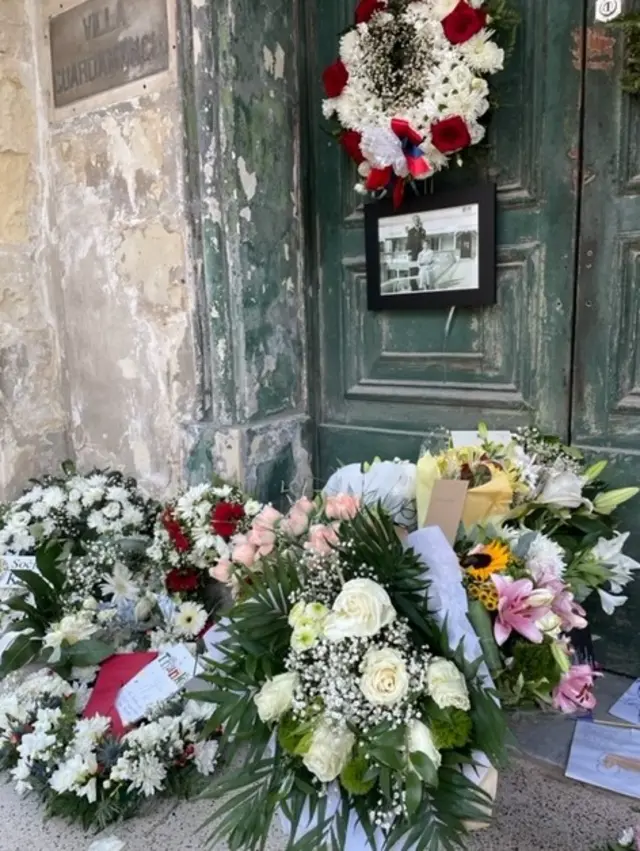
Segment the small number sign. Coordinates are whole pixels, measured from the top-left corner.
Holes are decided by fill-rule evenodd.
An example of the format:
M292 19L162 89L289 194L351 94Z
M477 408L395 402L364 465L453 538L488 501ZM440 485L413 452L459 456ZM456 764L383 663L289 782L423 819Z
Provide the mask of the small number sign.
M597 0L596 5L596 21L608 22L619 16L622 12L622 0Z

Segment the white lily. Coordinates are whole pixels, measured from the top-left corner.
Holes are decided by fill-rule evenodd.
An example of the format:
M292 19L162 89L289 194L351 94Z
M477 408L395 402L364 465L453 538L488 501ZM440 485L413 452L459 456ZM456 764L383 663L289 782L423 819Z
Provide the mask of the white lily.
M627 596L616 596L599 588L597 590L599 595L603 611L608 615L612 615L616 608L623 606L627 602L628 598Z

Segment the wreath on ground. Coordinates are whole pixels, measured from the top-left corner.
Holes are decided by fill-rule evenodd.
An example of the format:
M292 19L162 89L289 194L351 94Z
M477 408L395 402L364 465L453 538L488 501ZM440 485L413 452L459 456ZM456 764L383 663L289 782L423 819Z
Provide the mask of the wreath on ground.
M111 718L101 715L83 717L89 686L98 670L76 671L82 681L70 681L47 669L42 669L22 680L6 681L0 700L0 769L9 770L19 795L34 791L44 801L48 815L62 817L99 830L114 822L132 816L146 800L159 795L190 796L202 790L215 769L218 744L216 740L202 740L202 732L213 708L189 700L179 699L157 705L144 722L120 736L114 734Z
M382 194L391 191L396 207L401 203L406 183L425 179L448 165L452 157L461 162L461 152L481 141L486 132L479 119L490 109L488 77L503 69L504 50L495 43L489 5L483 0L362 0L356 9L355 24L340 39L339 59L325 70L323 79L327 97L322 107L326 118L336 117L340 142L358 166L363 182L357 188L364 193Z

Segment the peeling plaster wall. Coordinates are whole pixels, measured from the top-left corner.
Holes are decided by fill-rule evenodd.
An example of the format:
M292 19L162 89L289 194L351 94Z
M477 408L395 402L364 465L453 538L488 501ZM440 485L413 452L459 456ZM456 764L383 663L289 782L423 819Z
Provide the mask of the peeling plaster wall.
M183 152L181 101L175 64L175 36L171 43L174 55L170 71L57 112L51 116L51 177L55 199L56 272L62 295L70 412L70 439L79 466L118 465L134 472L145 486L158 493L174 490L183 478L186 455L184 424L198 418L197 379L192 322L194 304L182 168ZM62 10L59 0L43 3L43 21ZM65 9L77 4L66 1Z
M200 213L203 238L202 285L208 322L206 337L210 342L209 407L189 463L195 479L211 468L244 481L264 499L277 500L287 488L297 493L311 482L311 436L307 374L307 288L304 263L304 227L301 206L301 126L299 0L268 0L257 5L253 0L193 0L194 102L199 134L193 143L198 152Z
M69 453L66 437L67 421L56 287L51 274L49 249L51 232L49 209L51 189L47 165L48 153L46 110L40 87L36 24L40 13L40 0L0 0L0 499L13 498L30 477L50 471Z

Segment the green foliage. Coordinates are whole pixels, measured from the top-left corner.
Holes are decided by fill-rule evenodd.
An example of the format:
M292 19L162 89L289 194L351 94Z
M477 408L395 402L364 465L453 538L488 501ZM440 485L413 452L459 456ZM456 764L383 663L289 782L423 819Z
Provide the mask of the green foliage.
M625 47L624 70L621 82L621 87L624 92L634 95L640 94L640 12L629 12L610 22L608 26L617 27L623 31L625 38Z
M518 27L520 23L520 16L512 4L512 0L488 0L486 7L488 11L490 19L489 26L496 32L498 44L504 49L506 58L510 56L515 48Z
M375 786L375 779L367 779L366 775L369 769L369 764L364 756L361 754L354 758L345 766L340 775L340 782L343 788L349 793L356 796L365 795Z
M513 648L514 668L522 673L526 681L533 683L547 683L551 688L558 684L561 678L561 672L552 651L552 643L550 639L540 644L536 644L526 641L518 641Z
M504 758L505 723L493 696L476 681L481 658L470 664L464 658L463 647L449 648L445 628L438 627L426 609L428 582L423 578L424 566L413 551L404 549L390 517L380 509L363 510L352 522L341 525L341 565L345 581L359 575L364 562L374 570L377 580L386 588L398 613L410 621L417 645L428 645L432 653L453 660L466 676L473 708L466 723L456 716L447 733L455 749L447 752L450 761L438 772L424 754L411 754L412 771L406 756L406 729L382 725L361 735L358 753L341 774L341 798L337 813L327 818L327 802L299 757L309 747L311 726L287 716L280 724L274 741L271 727L261 722L253 699L264 680L283 672L291 633L288 621L290 595L304 586L304 566L293 551L264 559L262 573L251 573L250 596L236 604L230 612L226 638L218 646L223 659L203 676L210 689L191 696L216 704L208 729L222 729L221 753L231 746L236 760L241 746L244 759L232 775L218 776L202 796L218 801L205 826L211 828L210 845L225 841L231 851L252 851L264 848L264 840L280 810L290 823L288 851L344 851L349 820L355 812L372 849L380 848L370 816L382 797L391 801L398 784L405 789L409 808L416 816L397 825L383 847L388 849L399 840L414 843L423 851L459 848L466 832L464 821L486 819L487 796L459 772L459 764L470 760L467 725L472 725L476 740L496 765ZM314 829L297 830L304 815L305 824L310 817L317 824Z
M433 701L429 701L426 711L427 715L427 724L431 731L437 750L450 750L464 748L470 740L472 731L472 720L469 714L462 710L453 708L441 709Z

